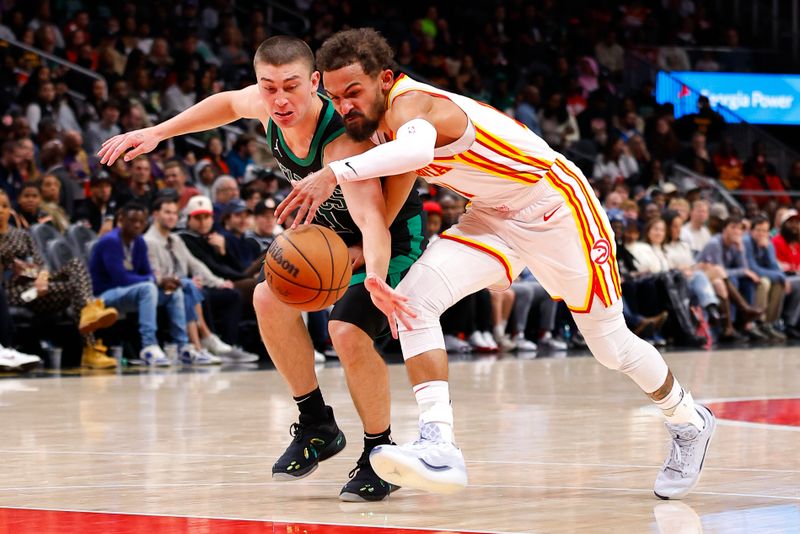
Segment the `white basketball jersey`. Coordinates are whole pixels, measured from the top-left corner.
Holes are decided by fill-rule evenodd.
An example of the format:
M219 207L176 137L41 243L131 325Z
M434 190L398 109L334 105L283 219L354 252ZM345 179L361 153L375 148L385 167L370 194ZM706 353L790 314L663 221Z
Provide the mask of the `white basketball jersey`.
M522 124L492 107L467 97L448 92L414 80L401 73L388 95L389 108L397 96L412 91L421 91L440 98L447 98L464 111L468 118L468 126L460 139L448 145L436 148L434 162L416 172L427 181L450 189L469 199L474 205L496 208L502 210L517 210L527 206L532 184L536 184L551 167L559 154L549 147L547 143ZM373 142L386 142L373 135Z

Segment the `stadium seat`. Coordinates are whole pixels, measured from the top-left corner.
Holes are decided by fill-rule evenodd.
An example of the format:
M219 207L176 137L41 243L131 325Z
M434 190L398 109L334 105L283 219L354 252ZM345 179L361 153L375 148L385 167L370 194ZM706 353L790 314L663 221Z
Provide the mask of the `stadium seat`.
M80 223L75 223L70 226L66 233L66 237L76 254L88 261L88 251L87 244L97 239L96 233L90 228Z
M33 239L49 268L53 269L54 267L50 262L48 258L48 242L62 237L52 225L38 223L31 226L30 231Z
M60 237L47 242L47 251L46 253L48 262L53 270L59 269L69 261L77 256L73 248L67 240L66 238Z

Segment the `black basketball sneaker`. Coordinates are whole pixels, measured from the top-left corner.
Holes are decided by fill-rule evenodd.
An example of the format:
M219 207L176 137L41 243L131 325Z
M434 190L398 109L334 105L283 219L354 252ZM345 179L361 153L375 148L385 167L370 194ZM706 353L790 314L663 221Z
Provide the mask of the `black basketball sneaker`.
M347 502L379 501L388 497L390 493L400 488L383 480L375 473L369 461L369 451L365 450L358 460L355 468L351 470L349 474L350 480L345 484L340 493L339 500Z
M315 471L320 461L326 460L343 450L346 444L345 436L338 427L333 416L332 408L326 406L329 417L327 421L323 422L313 421L304 414L300 414L299 422L291 424L290 433L294 438L284 453L275 463L272 468L272 479L277 480L292 480L304 478Z

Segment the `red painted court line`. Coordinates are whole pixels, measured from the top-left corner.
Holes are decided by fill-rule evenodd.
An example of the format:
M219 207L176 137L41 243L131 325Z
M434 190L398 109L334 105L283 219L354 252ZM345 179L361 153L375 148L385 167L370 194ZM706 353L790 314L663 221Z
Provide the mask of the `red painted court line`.
M222 519L121 514L113 513L0 508L0 534L91 534L95 533L110 534L346 534L421 534L434 532L438 534L467 534L458 531L440 530L430 530L369 526L315 524L311 523L293 523L232 519Z
M793 426L800 426L800 399L794 398L782 399L745 400L737 401L725 401L710 403L709 407L718 418L738 421Z

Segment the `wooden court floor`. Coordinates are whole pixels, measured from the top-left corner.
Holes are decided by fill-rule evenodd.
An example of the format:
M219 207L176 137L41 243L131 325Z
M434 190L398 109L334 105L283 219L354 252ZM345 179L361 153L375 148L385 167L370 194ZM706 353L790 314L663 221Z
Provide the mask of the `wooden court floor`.
M667 436L659 415L628 378L605 369L589 357L527 359L519 357L452 360L451 387L456 419L456 435L467 461L471 486L454 496L435 496L407 490L397 491L387 502L342 504L336 497L361 450L361 428L338 364L318 368L322 389L350 443L345 452L326 462L309 478L291 483L271 481L271 465L290 439L287 427L296 419L293 402L276 371L202 369L191 372L160 371L26 379L0 378L0 414L2 421L0 496L0 532L68 532L66 517L38 510L109 512L135 518L137 527L117 528L115 521L76 532L187 532L409 532L413 529L468 532L641 532L677 533L716 532L800 532L800 348L672 353L666 358L680 381L721 416L699 487L686 501L659 501L652 493L652 482L667 453ZM416 408L402 365L390 365L394 438L400 442L415 438ZM214 524L185 517L235 519ZM146 516L162 517L150 526L143 522Z

